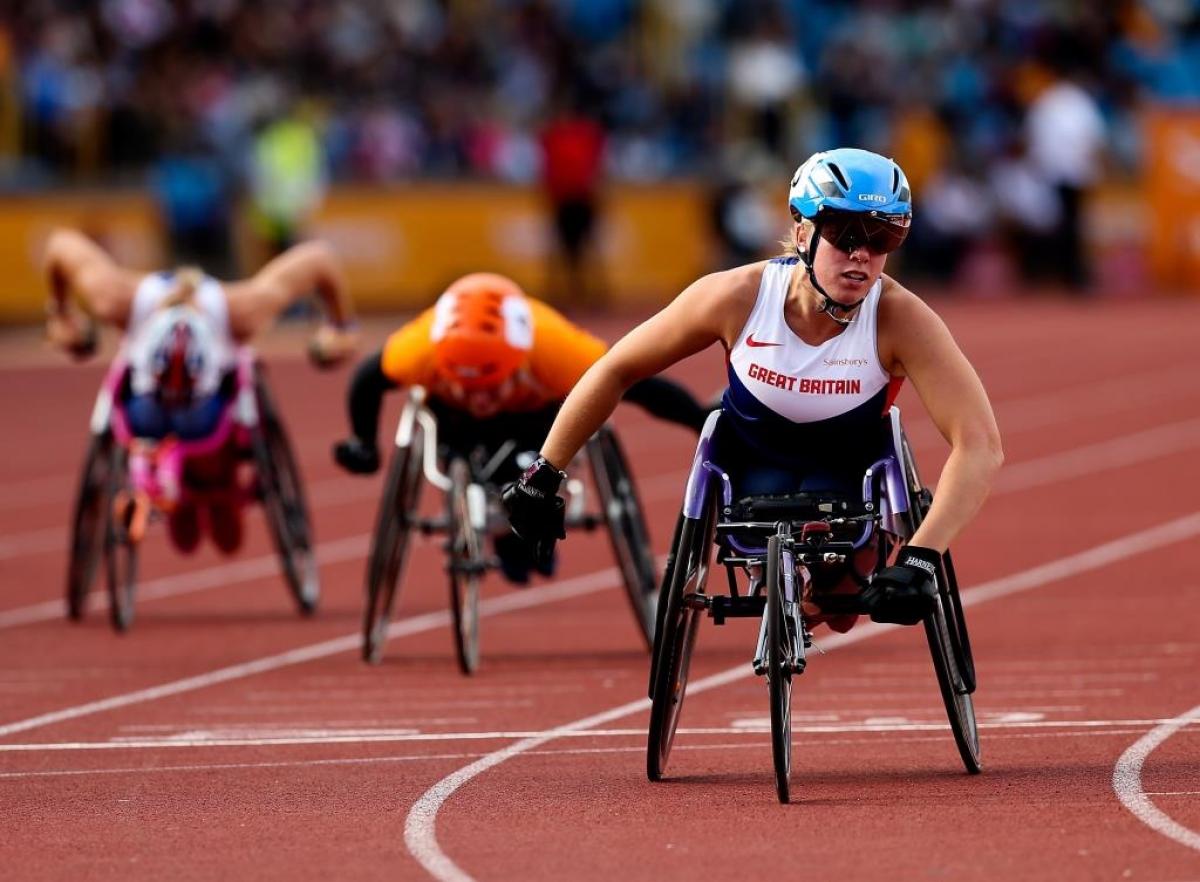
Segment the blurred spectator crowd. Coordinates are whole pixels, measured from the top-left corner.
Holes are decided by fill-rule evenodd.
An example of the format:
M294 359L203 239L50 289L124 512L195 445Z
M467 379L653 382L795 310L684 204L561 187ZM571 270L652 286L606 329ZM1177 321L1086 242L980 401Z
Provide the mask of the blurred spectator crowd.
M736 187L785 178L805 155L822 147L854 144L894 155L906 167L926 216L925 228L939 267L954 256L954 238L1009 219L1032 229L1057 225L1064 211L1061 186L1083 190L1103 169L1131 173L1138 162L1136 111L1145 101L1200 102L1200 2L1196 0L857 0L153 0L22 0L0 7L0 186L141 182L149 175L170 194L181 217L205 212L230 190L259 190L294 211L328 180L373 182L435 177L475 177L525 183L538 180L543 164L541 132L559 114L583 115L599 123L605 135L603 171L610 179L640 181L699 175L714 183L719 214L728 203L733 235L754 238L755 213L736 203ZM1055 86L1070 86L1051 115L1075 114L1077 151L1087 169L1066 183L1039 152L1036 102Z

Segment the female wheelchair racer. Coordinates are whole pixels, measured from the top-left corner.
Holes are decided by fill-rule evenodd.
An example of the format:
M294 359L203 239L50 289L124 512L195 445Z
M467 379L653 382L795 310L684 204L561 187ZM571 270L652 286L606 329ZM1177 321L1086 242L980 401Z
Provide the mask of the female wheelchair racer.
M487 512L500 486L518 477L541 443L571 387L606 348L604 343L524 292L511 280L495 273L473 273L454 281L431 307L392 334L380 351L362 359L350 386L347 403L353 436L335 445L335 461L351 472L372 473L381 465L377 442L379 414L384 392L403 386L411 391L401 417L366 573L367 606L364 621L364 658L379 662L411 531L447 533L456 639L462 671L470 674L478 664L477 603L479 574L494 561L511 584L526 585L533 571L550 576L554 564L549 554L534 561L524 543L508 530L501 515L495 530ZM575 512L574 526L607 525L641 632L649 645L654 637L655 571L636 493L614 432L605 427L588 443L588 460L603 507L602 517ZM662 378L650 378L628 390L627 398L654 415L698 432L707 414L685 389ZM423 520L417 510L422 482L447 491L447 517ZM459 516L468 492L482 495L473 526ZM491 537L496 556L484 555L482 543Z
M905 378L910 380L951 450L930 507L901 537L907 544L852 591L858 604L808 618L847 631L861 609L877 621L913 625L937 613L947 545L981 508L1002 458L999 434L984 388L942 321L925 303L882 272L888 255L902 244L913 217L910 192L903 172L892 160L863 150L841 149L816 154L802 164L791 181L788 206L793 218L786 256L704 276L617 344L587 372L566 400L537 460L503 495L513 529L544 556L562 536L561 468L609 413L625 387L719 341L726 350L730 386L723 399L712 460L726 470L730 500L804 494L862 499L864 473L881 457L881 427ZM773 533L775 546L805 538L802 526L822 519L791 511ZM660 776L666 753L653 757L662 744L651 744L650 777ZM786 798L785 759L775 751L780 798ZM784 600L798 604L794 572L777 574L792 587ZM695 510L680 528L708 529ZM661 679L665 649L660 641L654 676ZM767 553L759 565L778 564L779 555ZM682 693L664 699L677 708ZM660 601L659 617L672 614ZM791 636L802 645L802 629Z
M124 631L132 622L138 546L151 516L165 518L173 545L185 554L197 549L205 527L220 551L234 553L242 542L242 509L248 500L262 501L290 590L303 613L315 610L319 590L308 515L301 482L281 420L249 343L292 303L315 292L327 315L308 351L317 366L331 366L351 354L357 340L339 260L324 242L304 242L278 256L249 278L222 282L194 268L148 274L119 264L89 238L74 230L58 229L47 238L42 266L48 287L47 334L52 342L80 359L95 352L97 321L123 331L121 346L101 388L91 419L91 437L75 506L67 584L68 616L78 621L100 562L104 558L113 626ZM240 466L244 460L254 460L254 473L247 482Z

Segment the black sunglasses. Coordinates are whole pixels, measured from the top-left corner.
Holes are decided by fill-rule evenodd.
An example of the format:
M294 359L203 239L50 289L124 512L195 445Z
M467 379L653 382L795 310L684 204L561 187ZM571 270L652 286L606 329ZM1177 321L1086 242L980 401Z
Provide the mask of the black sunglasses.
M864 245L871 253L878 255L887 254L898 249L907 236L911 222L911 214L891 214L840 212L829 212L819 215L816 222L822 238L839 250L849 253Z

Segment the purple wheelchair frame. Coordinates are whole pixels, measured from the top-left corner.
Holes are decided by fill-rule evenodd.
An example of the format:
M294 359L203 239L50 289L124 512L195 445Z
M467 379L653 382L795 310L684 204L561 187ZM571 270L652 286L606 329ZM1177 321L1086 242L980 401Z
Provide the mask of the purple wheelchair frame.
M864 473L862 484L862 499L864 510L878 513L878 518L864 522L861 534L852 542L855 550L862 548L870 541L878 524L887 532L906 540L912 536L909 487L915 489L914 477L909 472L903 454L903 435L899 407L892 405L886 417L889 421L888 448ZM713 411L707 418L699 439L686 486L682 514L689 519L698 520L702 517L710 494L719 486L723 511L733 506L733 487L728 473L711 459L715 433L721 417L721 411ZM766 546L750 546L731 533L723 537L733 551L748 557L759 557L766 553Z

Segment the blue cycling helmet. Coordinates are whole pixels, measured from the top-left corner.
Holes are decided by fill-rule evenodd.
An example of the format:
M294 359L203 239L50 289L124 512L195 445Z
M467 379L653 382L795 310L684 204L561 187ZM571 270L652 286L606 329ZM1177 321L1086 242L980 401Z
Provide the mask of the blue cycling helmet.
M841 148L815 153L799 167L792 179L789 194L789 207L794 219L816 220L824 210L868 214L907 225L902 219L911 219L912 211L911 193L905 174L893 160L872 152L855 148Z
M815 276L814 261L821 239L847 253L863 247L875 254L887 254L899 247L907 236L912 217L911 191L904 173L893 160L872 152L854 148L841 148L814 154L799 167L792 179L789 194L789 208L795 221L809 220L814 228L811 238L801 257L813 286L822 298L821 310L837 323L845 325L853 321L849 316L867 297L851 304L841 304L830 298Z

